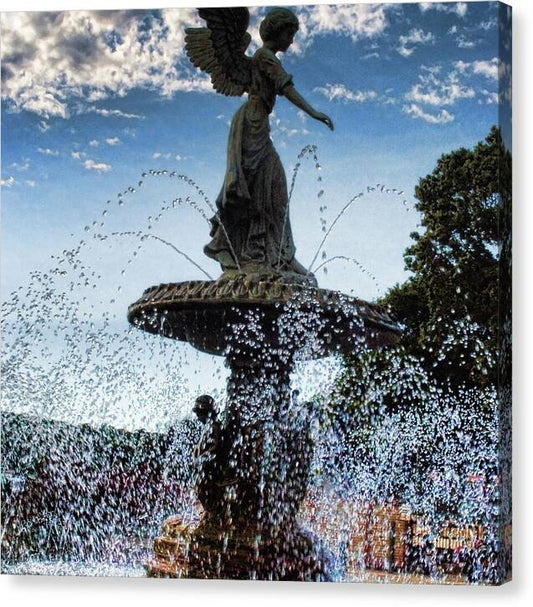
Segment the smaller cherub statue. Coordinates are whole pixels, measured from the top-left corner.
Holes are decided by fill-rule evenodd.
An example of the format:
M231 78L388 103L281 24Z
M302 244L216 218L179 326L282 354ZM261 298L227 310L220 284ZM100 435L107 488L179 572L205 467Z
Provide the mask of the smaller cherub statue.
M208 395L201 395L196 399L193 411L204 426L200 439L193 452L196 475L196 485L197 495L205 511L209 513L217 510L222 507L222 499L223 491L222 482L224 462L224 432L218 419L214 399Z

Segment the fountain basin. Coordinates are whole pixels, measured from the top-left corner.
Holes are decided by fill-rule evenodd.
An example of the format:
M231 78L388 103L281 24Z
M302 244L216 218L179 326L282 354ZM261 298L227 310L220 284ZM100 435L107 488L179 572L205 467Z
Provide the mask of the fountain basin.
M239 276L235 278L213 281L192 281L162 284L148 288L139 299L128 308L128 322L148 332L187 342L203 352L224 356L235 339L233 328L247 322L247 314L261 315L263 327L270 327L268 338L269 346L292 350L300 360L314 359L333 354L353 352L357 340L372 348L396 343L402 331L382 307L333 291L300 284L284 283L274 279ZM284 339L277 334L284 317L291 327L292 337Z

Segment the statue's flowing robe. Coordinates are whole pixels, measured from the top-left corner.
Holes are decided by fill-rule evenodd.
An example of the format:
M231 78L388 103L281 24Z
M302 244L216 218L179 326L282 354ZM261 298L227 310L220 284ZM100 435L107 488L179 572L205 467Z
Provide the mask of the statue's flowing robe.
M211 242L205 247L205 253L220 262L224 270L237 268L236 257L241 268L248 266L258 266L302 273L306 271L295 261L295 249L288 214L288 200L286 176L279 157L270 138L269 115L273 109L277 95L283 94L284 87L292 83L292 76L284 70L278 58L269 49L261 48L255 54L251 62L252 78L247 102L236 112L230 127L227 156L227 168L224 183L216 202L218 213L212 220ZM228 238L232 246L228 246Z

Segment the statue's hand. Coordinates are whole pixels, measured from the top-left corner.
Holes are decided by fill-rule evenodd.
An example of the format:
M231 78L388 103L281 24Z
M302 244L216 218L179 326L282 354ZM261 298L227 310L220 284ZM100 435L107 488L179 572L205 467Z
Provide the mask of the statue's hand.
M332 120L326 114L319 112L317 112L314 116L315 119L320 121L324 123L329 129L333 131L334 130L334 126Z

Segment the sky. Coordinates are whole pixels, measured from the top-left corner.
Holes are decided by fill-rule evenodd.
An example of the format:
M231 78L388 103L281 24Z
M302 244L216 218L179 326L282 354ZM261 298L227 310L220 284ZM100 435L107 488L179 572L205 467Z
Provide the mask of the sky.
M184 52L184 28L203 24L194 9L2 13L2 50L2 150L1 167L2 225L1 291L4 301L37 270L47 272L65 252L84 242L83 253L100 275L95 308L111 310L117 331L127 329L126 308L151 284L206 278L200 269L159 239L180 249L213 278L220 274L217 264L203 255L202 249L209 239L206 217L212 215L204 196L213 203L223 181L229 120L245 99L223 97L212 90L209 79L190 64ZM508 12L495 2L428 2L424 3L296 6L301 26L292 48L279 56L299 92L316 108L333 118L334 133L303 114L281 97L271 118L272 138L291 182L300 151L308 145L317 146L317 160L305 154L295 182L290 211L298 260L314 270L325 258L338 257L316 273L320 285L372 300L407 278L402 255L421 219L414 209L414 189L419 179L432 171L440 155L460 147L473 147L500 121L508 144L511 72L509 38L501 24ZM251 8L252 53L259 43L257 29L265 8ZM359 193L332 231L322 250L323 227L329 228L343 208ZM141 243L132 231L156 236ZM180 178L181 174L194 181L196 188ZM190 196L193 206L178 202Z

